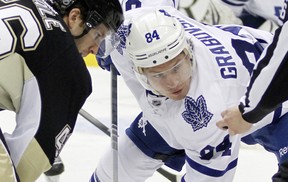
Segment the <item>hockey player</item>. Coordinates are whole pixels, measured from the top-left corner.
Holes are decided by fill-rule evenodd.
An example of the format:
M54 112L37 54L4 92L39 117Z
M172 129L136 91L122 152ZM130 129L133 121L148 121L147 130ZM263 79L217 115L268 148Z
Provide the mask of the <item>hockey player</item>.
M196 21L205 23L213 25L220 24L242 24L242 21L237 17L235 15L231 8L224 5L223 4L220 0L181 0L179 3L179 10L191 18L195 19Z
M126 131L126 135L121 137L118 151L119 157L118 163L119 181L127 182L144 181L154 173L156 169L165 164L177 170L181 169L184 158L186 166L186 174L182 180L191 182L196 181L232 181L237 163L238 153L241 136L230 137L228 131L219 131L216 126L216 122L220 117L221 109L238 101L244 92L252 70L264 47L271 41L272 35L266 32L239 26L221 26L215 27L199 23L188 18L172 7L164 7L156 11L146 8L136 9L125 13L126 20L123 26L118 31L125 42L111 56L114 63L138 102L143 112L135 120ZM112 178L112 153L110 149L100 161L91 181L109 182ZM279 109L282 114L272 113L263 119L262 125L255 125L249 132L253 131L281 117L288 109L283 107Z
M231 8L237 17L238 17L242 20L243 24L243 25L255 28L259 28L264 29L270 31L274 31L281 23L279 20L279 18L283 4L284 0L266 0L265 2L261 0L221 0L223 4ZM270 22L271 25L270 25L269 29L264 27L263 27L265 22Z
M287 95L287 54L285 47L287 41L288 17L287 9L288 3L286 0L282 14L281 12L281 18L284 23L281 27L276 30L272 43L267 48L265 52L260 59L255 70L254 70L250 81L247 87L246 92L238 106L229 108L222 112L223 121L222 119L217 123L218 127L222 129L224 127L228 128L231 135L240 134L245 132L251 128L254 123L261 122L261 119L285 104L288 98ZM279 165L279 172L273 177L277 179L284 178L288 182L288 159L284 157ZM287 130L282 134L276 130L276 132L272 131L265 137L275 143L280 143L281 139L287 140ZM277 150L281 155L286 156L287 152L287 145L281 145L281 150Z
M239 105L239 110L237 108L232 108L239 112L235 117L243 120L243 117L247 121L243 122L239 122L236 126L236 122L228 122L228 111L223 112L223 116L227 117L227 122L226 124L231 132L232 135L246 132L251 126L251 123L257 123L264 117L268 114L273 111L280 106L283 102L287 100L286 91L287 89L285 84L284 85L281 83L285 83L286 74L286 60L287 51L283 47L285 44L287 38L286 34L286 30L288 25L287 8L288 2L286 1L281 18L284 23L281 27L277 29L274 36L273 41L267 48L261 58L255 70L254 70L245 95L242 99ZM222 128L223 123L219 122L219 126ZM235 116L231 115L231 119ZM275 94L280 92L282 94Z
M0 164L0 181L10 182L14 181L30 182L34 181L45 171L49 169L72 133L79 110L91 92L91 79L82 57L88 54L97 52L100 43L108 35L112 37L123 19L122 8L117 0L73 0L69 1L55 0L46 1L42 0L16 1L1 0L0 5L0 103L0 108L16 112L16 126L12 133L5 133L0 130L0 153L1 157Z

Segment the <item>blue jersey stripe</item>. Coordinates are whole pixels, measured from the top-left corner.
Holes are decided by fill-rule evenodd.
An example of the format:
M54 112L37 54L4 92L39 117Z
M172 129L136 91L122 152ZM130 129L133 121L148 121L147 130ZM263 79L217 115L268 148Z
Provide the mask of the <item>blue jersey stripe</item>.
M221 0L224 2L230 5L235 6L244 6L245 4L245 2L246 2L248 1L242 1L244 2L244 3L239 3L241 2L237 3L233 3L227 0Z
M219 177L223 176L226 172L234 168L237 164L238 158L229 163L225 170L218 170L210 168L206 166L202 165L191 159L187 156L186 155L186 160L191 168L192 168L200 173L204 174L208 176L215 177Z

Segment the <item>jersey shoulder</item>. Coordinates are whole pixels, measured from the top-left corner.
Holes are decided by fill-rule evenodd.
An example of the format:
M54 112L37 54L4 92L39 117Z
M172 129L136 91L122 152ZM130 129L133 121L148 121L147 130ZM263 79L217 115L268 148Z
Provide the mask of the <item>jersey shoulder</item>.
M0 59L8 56L14 53L20 54L25 60L27 65L32 69L35 67L35 71L49 65L56 60L62 59L61 55L67 54L66 58L69 57L73 59L78 52L72 36L62 18L53 10L51 6L44 1L40 0L35 1L17 1L17 3L8 3L0 2L1 10L0 8L1 19L7 23L0 25L3 33L0 34L6 39L0 39ZM68 54L64 52L71 52Z

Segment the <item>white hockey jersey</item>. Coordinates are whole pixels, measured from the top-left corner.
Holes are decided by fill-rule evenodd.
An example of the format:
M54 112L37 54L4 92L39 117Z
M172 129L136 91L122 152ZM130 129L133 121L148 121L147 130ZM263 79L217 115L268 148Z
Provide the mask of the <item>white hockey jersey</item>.
M280 12L281 14L282 7L284 4L284 0L264 0L266 1L260 0L222 0L222 2L229 6L234 12L238 17L245 9L248 13L249 13L256 16L259 16L272 21L279 25L283 24L279 21Z
M185 29L187 37L191 40L191 46L194 55L191 85L190 89L185 99L178 101L171 100L165 97L157 96L143 88L134 75L132 62L128 58L125 52L125 42L118 47L118 52L114 51L111 56L114 63L130 89L136 98L143 112L143 118L150 122L170 146L179 149L184 149L186 153L186 173L184 180L188 182L227 181L232 181L237 163L240 140L240 136L229 137L228 131L219 130L215 123L221 119L220 113L228 107L232 105L238 104L240 98L244 93L253 68L263 49L272 38L272 34L259 30L251 29L247 27L233 26L221 26L215 27L199 23L189 18L173 7L164 6L156 9L165 9L164 11L178 19ZM141 16L142 14L156 8L142 8L126 12L125 17L125 22L118 32L121 38L124 42L129 30L129 19L133 17ZM266 122L261 122L261 126L272 121L272 113L265 118ZM142 125L143 131L146 125Z
M178 8L180 0L154 0L156 1L150 0L119 0L120 4L121 3L123 11L125 12L130 10L133 9L145 7L153 7L166 6L170 6L176 8Z

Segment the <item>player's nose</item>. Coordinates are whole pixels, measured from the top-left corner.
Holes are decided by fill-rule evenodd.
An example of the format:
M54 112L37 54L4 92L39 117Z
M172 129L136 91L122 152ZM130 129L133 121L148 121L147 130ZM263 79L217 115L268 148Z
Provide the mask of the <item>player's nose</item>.
M96 53L97 53L99 49L99 45L95 43L95 44L92 45L89 50L90 53L96 55Z
M178 78L172 75L167 76L169 75L167 75L166 79L166 83L165 81L167 87L170 88L174 88L178 86L180 82Z

